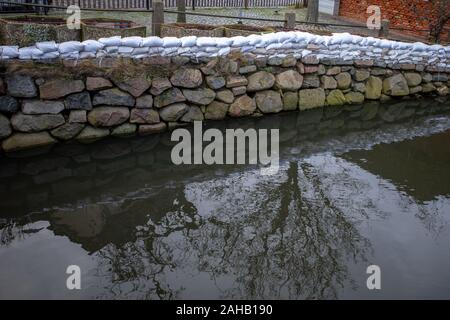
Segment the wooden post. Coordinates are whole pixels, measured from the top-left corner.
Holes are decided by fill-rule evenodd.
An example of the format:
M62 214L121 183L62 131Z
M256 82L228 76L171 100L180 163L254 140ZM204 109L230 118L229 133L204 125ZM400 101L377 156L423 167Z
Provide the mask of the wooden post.
M284 26L285 28L294 29L295 27L296 14L292 12L288 12L286 13L285 14L285 19Z
M150 0L146 0L146 9L149 10L150 10Z
M248 0L244 0L244 8L247 9L248 9Z
M381 23L381 26L379 32L379 37L383 38L387 38L389 34L390 22L388 19L383 19Z
M307 22L318 22L319 12L319 0L310 0L308 1L307 16Z
M153 1L152 25L152 35L157 36L161 36L161 26L164 22L164 3L161 1Z
M195 1L197 0L192 0L192 10L195 11Z
M184 12L186 11L186 0L177 0L177 11L180 11L184 13L179 13L177 15L177 22L182 23L186 23L186 15Z

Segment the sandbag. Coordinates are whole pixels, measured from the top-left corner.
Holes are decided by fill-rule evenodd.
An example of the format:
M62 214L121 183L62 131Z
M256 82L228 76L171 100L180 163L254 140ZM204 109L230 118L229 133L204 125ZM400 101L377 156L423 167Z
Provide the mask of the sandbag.
M58 50L58 48L55 42L56 41L46 41L42 42L38 42L36 43L36 47L44 53L56 51Z
M163 40L159 37L155 36L151 36L142 39L142 46L145 47L162 47L163 45Z
M82 42L82 43L84 47L83 51L88 52L94 52L94 53L104 48L105 46L104 44L98 41L94 40L86 40Z
M181 45L181 41L179 38L173 37L166 37L162 39L163 41L163 45L161 45L165 48L176 47L180 47Z
M97 40L106 46L120 46L121 44L121 37L119 36L112 36L114 37L104 38L99 38L101 39Z
M181 46L184 47L191 47L196 46L197 37L195 36L188 36L186 37L182 37L181 40Z
M126 37L121 39L121 45L124 46L130 47L137 48L141 46L143 41L142 37L134 36L130 36L132 37Z
M60 44L59 44L58 48L60 53L62 54L72 52L78 52L83 50L83 45L81 42L77 41L68 41Z

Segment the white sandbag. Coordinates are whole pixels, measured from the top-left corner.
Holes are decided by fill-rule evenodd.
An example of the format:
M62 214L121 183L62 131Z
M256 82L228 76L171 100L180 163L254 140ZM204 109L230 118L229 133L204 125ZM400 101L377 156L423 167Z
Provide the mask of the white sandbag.
M249 44L249 39L247 37L241 36L236 36L231 38L233 40L232 47L241 47L245 46Z
M160 47L150 47L149 50L149 54L155 55L156 54L161 54L159 53L163 52L164 48Z
M133 56L138 55L143 55L148 54L149 50L149 47L140 47L138 48L134 48L133 52L132 50L132 54Z
M121 44L121 37L119 36L112 36L114 37L104 38L99 38L101 39L97 40L106 46L120 46Z
M163 40L159 37L155 36L151 36L142 39L142 46L145 47L162 47L163 45Z
M181 40L181 46L184 47L191 47L196 46L197 37L195 36L188 36L186 37L182 37Z
M279 49L281 48L283 44L281 43L271 43L273 44L269 44L266 48L268 50Z
M198 58L208 57L211 56L207 53L202 51L203 52L199 52L195 54L195 56L198 60Z
M261 40L264 44L265 46L269 45L273 43L277 43L278 41L278 36L277 38L276 33L267 33L269 34L265 34L261 35Z
M197 37L196 45L199 47L211 47L216 46L216 42L215 38L207 37L199 37L198 39Z
M217 47L213 47L214 46L210 47L203 47L202 50L206 52L211 53L218 52L219 50L219 48Z
M36 47L40 50L45 53L50 52L57 51L58 49L57 45L56 45L55 41L46 41L42 42L38 42L36 43Z
M68 41L66 42L60 43L58 47L59 51L61 54L78 51L78 52L83 50L83 45L81 42L77 41Z
M41 59L54 59L58 58L60 54L59 55L59 51L55 51L51 52L47 52L43 54L40 58Z
M257 35L253 34L255 35L250 35L247 37L249 41L248 44L252 46L256 46L258 44L262 42L262 40L261 35Z
M79 54L79 58L81 59L94 58L96 57L96 52L84 51L86 52L82 52Z
M166 37L162 39L163 41L163 45L161 45L165 48L176 47L180 47L181 45L181 41L179 38L173 37Z
M134 36L130 36L132 37L126 37L121 39L121 45L124 46L130 47L137 48L141 46L143 41L142 37Z
M118 53L121 54L129 54L136 48L124 46L120 46L119 48L118 46Z
M293 34L290 32L280 32L276 33L278 40L278 42L283 43L281 42L289 41L293 38L295 38L295 34Z
M19 57L19 47L17 46L2 46L1 49L3 59L4 57L13 58Z
M103 49L109 54L110 54L118 52L119 46L107 46Z
M226 55L230 53L231 50L230 47L224 47L220 49L217 54L220 56Z
M241 48L241 50L244 54L246 52L250 52L256 49L255 48L254 46L247 45L249 46L245 46Z
M43 55L43 52L37 48L33 46L34 47L24 47L19 49L19 58L21 59L25 59L38 58Z
M60 57L64 59L78 59L80 54L79 51L73 51L75 52L70 52L62 54L60 54Z
M192 47L180 47L182 48L178 48L177 53L178 54L186 54L191 52Z
M230 47L232 45L233 41L231 38L219 37L221 38L216 38L216 43L217 47Z
M83 51L88 52L96 52L99 50L103 49L105 46L104 44L96 40L86 40L82 42L82 43L84 47Z
M169 48L164 48L163 52L161 53L164 55L171 55L177 52L178 48L179 47L167 47Z

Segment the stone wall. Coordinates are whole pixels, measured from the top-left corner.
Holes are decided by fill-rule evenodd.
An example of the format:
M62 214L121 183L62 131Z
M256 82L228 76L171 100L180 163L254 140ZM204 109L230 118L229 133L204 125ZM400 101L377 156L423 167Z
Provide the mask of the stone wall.
M261 48L245 49L252 39L261 39L265 36L231 38L231 41L240 41L242 47L227 47L228 52L223 55L196 56L179 54L159 54L140 57L108 56L79 60L75 59L39 60L7 59L2 62L2 75L0 79L0 138L3 151L9 152L71 140L90 142L109 136L119 137L157 133L186 125L197 120L210 121L332 106L359 105L367 101L387 102L425 95L447 96L449 92L450 47L405 44L384 40L356 37L345 34L332 37L310 37L308 41L297 40L306 33L278 33L271 36L278 41ZM218 48L218 38L208 38L201 40L212 48ZM353 39L360 39L359 43L353 43ZM171 38L175 43L181 39Z

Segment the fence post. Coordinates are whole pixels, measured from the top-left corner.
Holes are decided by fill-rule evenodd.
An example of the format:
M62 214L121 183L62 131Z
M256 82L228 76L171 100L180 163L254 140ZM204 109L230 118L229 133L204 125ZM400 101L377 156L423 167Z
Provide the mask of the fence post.
M312 23L318 22L319 14L319 0L308 0L307 9L307 16L306 18L307 22L314 22Z
M296 14L292 12L289 12L285 13L285 18L284 27L286 28L293 29L295 28L295 24Z
M247 9L248 9L248 0L244 0L244 8Z
M183 13L178 13L177 16L177 22L182 23L186 23L186 15L184 12L186 11L186 0L177 0L177 10L183 12Z
M387 38L389 34L390 22L388 19L383 19L381 23L381 26L379 32L379 37L382 37Z
M192 0L192 10L195 11L195 1L197 0Z
M164 22L164 4L163 2L158 0L159 1L153 1L152 23L152 34L155 36L161 36L161 26Z
M150 10L150 0L146 0L146 9L149 10Z

